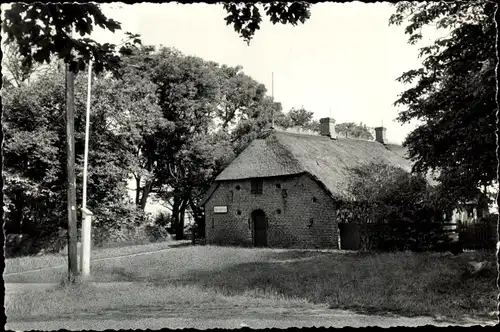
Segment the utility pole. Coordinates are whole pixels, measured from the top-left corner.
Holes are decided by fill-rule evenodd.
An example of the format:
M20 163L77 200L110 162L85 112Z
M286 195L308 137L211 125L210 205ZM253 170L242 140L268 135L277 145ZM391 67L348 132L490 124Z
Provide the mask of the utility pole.
M74 124L74 73L70 70L69 63L66 63L66 119L67 141L67 198L68 220L68 278L70 282L74 282L75 278L79 273L78 269L77 244L77 226L76 203L76 187L75 164L75 159Z
M271 119L271 129L274 129L274 74L272 71L272 84L271 88L272 100Z

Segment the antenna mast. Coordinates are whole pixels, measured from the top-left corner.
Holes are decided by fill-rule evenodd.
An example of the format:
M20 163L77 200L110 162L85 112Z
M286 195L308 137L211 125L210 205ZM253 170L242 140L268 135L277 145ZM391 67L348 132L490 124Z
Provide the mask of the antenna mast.
M271 117L271 129L274 129L274 74L272 71L272 84L271 88L272 100Z

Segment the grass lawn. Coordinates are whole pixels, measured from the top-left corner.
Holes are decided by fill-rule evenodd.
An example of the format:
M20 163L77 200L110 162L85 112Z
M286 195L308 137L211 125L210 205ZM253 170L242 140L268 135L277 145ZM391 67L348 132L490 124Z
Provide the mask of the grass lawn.
M67 254L48 254L50 255L35 256L31 256L7 259L4 273L6 274L38 269L42 268L67 264ZM160 250L168 248L171 246L179 245L169 240L168 242L160 242L141 245L136 245L123 247L105 248L96 248L92 250L91 255L92 259L100 259L140 253L150 251Z
M465 316L479 318L492 318L491 313L495 311L497 303L496 272L496 264L480 276L466 277L465 272L469 260L488 260L494 263L496 259L494 253L465 253L456 257L450 254L401 252L380 254L350 254L344 255L332 254L319 256L313 259L278 264L262 262L241 264L211 273L197 272L182 280L179 284L190 284L222 290L228 295L237 294L249 290L258 290L303 299L315 303L328 303L331 308L348 309L366 313L381 313L388 312L408 316L425 315L458 319Z
M135 282L119 292L111 286L105 290L94 288L90 284L77 287L83 298L76 297L65 288L16 294L6 302L7 317L24 317L28 314L50 315L77 310L107 310L115 307L171 304L179 301L193 305L221 301L230 305L242 305L251 301L271 300L282 305L293 303L306 303L327 304L332 308L349 309L367 313L393 313L407 316L426 315L449 318L455 320L465 317L496 319L490 313L496 310L496 264L482 274L469 278L464 274L468 261L496 261L495 253L473 252L454 256L448 253L358 253L260 249L229 248L209 246L196 246L172 249L148 255L97 262L91 265L93 281L116 281ZM64 268L23 275L13 275L5 278L5 282L60 282L66 273ZM12 263L6 260L6 266Z
M162 315L169 314L176 316L192 315L203 315L205 310L221 309L225 311L241 313L249 307L270 306L277 308L299 308L303 306L307 306L307 302L301 299L292 299L281 296L266 294L246 293L234 296L227 296L214 289L204 290L196 286L184 286L164 285L140 283L122 283L63 285L44 290L11 295L7 295L5 303L5 311L9 321L49 320L66 318L88 317L103 318L103 316L136 317L153 317L160 310Z

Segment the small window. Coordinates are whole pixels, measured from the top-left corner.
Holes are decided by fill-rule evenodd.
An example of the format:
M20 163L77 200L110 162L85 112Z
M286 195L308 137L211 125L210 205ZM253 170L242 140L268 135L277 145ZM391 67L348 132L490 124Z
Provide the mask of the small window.
M236 185L235 189L236 187L236 190L240 190L241 189L240 185Z
M276 212L277 214L281 214L282 210L281 212L281 209L277 209Z
M251 182L251 193L254 194L262 194L263 190L263 180L261 179L253 179Z
M239 209L237 212L237 215L241 215L242 213Z
M277 189L281 189L281 184L280 183L276 183L276 187Z
M315 197L313 197L312 200L313 202L317 202L317 198Z

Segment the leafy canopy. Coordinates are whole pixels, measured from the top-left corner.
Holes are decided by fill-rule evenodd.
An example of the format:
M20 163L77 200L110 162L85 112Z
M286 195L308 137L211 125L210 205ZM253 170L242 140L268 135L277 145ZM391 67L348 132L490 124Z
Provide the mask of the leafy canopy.
M97 73L107 70L115 71L120 66L120 59L118 51L124 51L132 44L128 42L119 50L116 45L108 43L101 44L85 36L92 32L95 24L112 32L121 29L120 23L105 16L97 4L89 3L74 4L68 3L32 3L28 4L22 3L13 3L9 9L5 10L5 19L2 23L2 29L7 36L5 43L17 44L19 53L22 57L22 66L29 69L36 63L49 63L53 55L70 65L70 70L76 73L84 69L90 59L94 60L94 69ZM131 43L140 43L139 36L135 34L127 33ZM81 38L73 37L73 29Z
M296 25L300 22L303 23L310 18L310 3L300 1L294 2L286 2L274 1L272 2L259 4L255 3L224 3L224 8L229 14L225 19L227 25L232 25L235 31L249 44L256 31L260 29L260 24L262 21L261 9L268 16L273 24L278 23Z
M485 1L458 1L448 2L401 2L396 5L396 13L390 17L390 24L406 24L405 32L409 35L409 43L415 43L422 38L422 27L433 25L450 30L449 34L430 45L421 48L419 55L423 60L421 68L410 70L402 74L397 81L413 85L400 95L395 104L405 107L399 114L398 120L403 123L416 120L421 123L414 131L409 134L404 143L408 150L410 158L415 162L414 170L421 172L437 169L445 198L452 200L466 200L476 197L479 193L479 189L491 185L496 179L497 160L495 153L496 144L495 131L496 110L495 93L496 89L495 76L495 42L494 3Z

